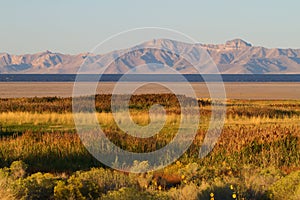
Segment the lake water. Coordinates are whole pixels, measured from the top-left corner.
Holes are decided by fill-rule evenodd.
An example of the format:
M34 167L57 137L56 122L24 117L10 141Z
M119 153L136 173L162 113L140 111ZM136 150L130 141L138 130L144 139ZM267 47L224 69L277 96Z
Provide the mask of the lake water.
M277 74L223 74L220 79L218 75L208 74L203 77L200 75L193 74L184 75L185 79L190 82L221 82L219 81L228 82L300 82L300 74L286 74L285 75ZM76 79L76 74L0 74L0 82L74 82ZM168 82L182 82L182 78L175 75L160 75L156 74L152 75L129 75L123 80L130 82L153 82L157 81ZM119 80L123 76L118 74L105 74L101 76L101 81L108 82L114 82ZM80 81L90 82L90 81L94 82L96 79L98 82L99 78L98 75L87 74L80 76Z

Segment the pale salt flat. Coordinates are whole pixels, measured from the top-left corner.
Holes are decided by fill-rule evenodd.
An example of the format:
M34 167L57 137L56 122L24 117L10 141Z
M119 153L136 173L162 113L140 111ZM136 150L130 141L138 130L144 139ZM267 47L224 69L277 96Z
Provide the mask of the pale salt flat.
M280 82L272 83L228 83L224 83L227 98L230 99L300 99L300 83L278 83ZM72 82L0 82L0 98L27 97L43 97L47 96L70 97L72 96L74 83ZM156 84L148 84L137 90L135 94L164 93L170 93L170 91ZM210 96L205 83L191 83L197 97L200 98L209 98ZM97 93L111 94L116 83L112 82L105 82L97 85ZM185 90L182 83L168 83L177 88L180 93L184 94ZM129 86L136 83L121 83ZM84 83L88 89L90 83Z

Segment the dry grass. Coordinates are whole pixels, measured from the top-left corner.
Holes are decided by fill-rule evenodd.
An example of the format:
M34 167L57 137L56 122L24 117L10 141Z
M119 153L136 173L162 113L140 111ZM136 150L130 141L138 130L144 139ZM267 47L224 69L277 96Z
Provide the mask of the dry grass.
M177 162L159 171L135 177L131 175L127 176L139 181L143 185L134 192L145 192L151 194L163 194L170 197L184 199L192 195L196 198L210 199L210 193L214 192L215 198L230 199L233 193L244 199L268 199L268 188L281 186L280 180L291 172L299 170L300 162L300 101L263 101L229 100L227 107L227 118L221 136L212 152L202 160L198 158L199 149L205 136L210 114L210 106L204 103L201 108L201 118L198 132L192 146L188 150ZM85 170L102 165L93 158L86 150L77 134L69 130L74 129L74 122L72 113L68 112L4 112L0 113L1 132L5 134L5 127L26 127L17 133L10 133L1 137L0 142L0 162L2 167L9 166L14 160L22 160L29 165L28 170L29 174L40 171L45 172L51 172L56 174L63 173L64 190L69 187L65 179L73 172L77 170ZM102 126L108 138L123 149L134 152L149 152L165 146L173 137L177 130L180 116L176 107L170 105L165 127L154 137L143 139L130 136L119 129L111 113L103 112L96 114L98 121ZM139 125L147 125L150 121L148 110L139 104L131 110L132 120ZM1 187L0 196L13 197L9 190ZM82 123L89 123L88 114L81 113ZM117 123L127 123L127 117L123 114ZM115 191L114 195L118 196L131 190L125 191ZM40 131L39 127L47 126L51 131ZM162 118L162 114L157 113L154 118L158 119ZM74 181L78 184L88 179ZM64 126L66 130L57 129ZM228 188L233 184L234 190ZM226 193L227 197L223 198Z

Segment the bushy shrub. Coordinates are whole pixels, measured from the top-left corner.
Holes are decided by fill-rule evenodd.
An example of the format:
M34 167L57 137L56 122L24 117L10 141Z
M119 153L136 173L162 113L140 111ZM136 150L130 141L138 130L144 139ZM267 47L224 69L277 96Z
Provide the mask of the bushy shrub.
M84 199L94 199L100 196L101 194L100 188L98 184L95 182L87 177L83 178L84 177L77 177L73 175L69 178L67 182L59 181L55 187L54 190L54 195L56 199L79 199L77 200Z
M10 167L10 171L11 175L14 179L22 178L26 175L26 171L28 166L22 161L16 161L12 162L12 163Z
M126 200L137 200L141 199L148 200L166 200L171 199L171 198L162 193L149 192L145 191L141 191L134 188L122 188L116 191L110 191L106 194L101 197L100 200L121 200L119 199Z
M275 182L270 188L270 197L271 197L276 200L279 199L293 200L300 199L300 170L293 172L285 177Z
M198 198L199 189L195 184L191 183L184 186L180 188L171 188L169 192L168 190L168 196L172 197L171 198L171 199L182 200L187 200L185 199L193 200L197 200Z
M14 181L25 176L26 172L27 166L23 161L14 161L9 168L7 167L0 169L0 199L3 200L7 199L11 200L15 199L16 193L13 187L11 186L15 183Z
M12 200L16 198L14 198L14 194L13 192L9 187L12 181L12 180L9 176L9 172L8 168L4 168L6 169L0 169L0 199L3 200Z
M49 199L53 197L53 190L57 180L52 174L46 173L44 174L39 172L34 174L23 179L19 179L14 182L13 186L14 190L16 193L16 197L20 199Z
M69 178L66 182L60 181L54 189L54 194L55 198L60 199L93 199L99 197L104 193L111 190L115 190L119 189L123 187L128 187L137 188L138 184L136 180L131 179L128 175L122 173L109 170L106 170L102 168L98 169L94 168L89 171L83 172L77 172Z
M268 189L272 184L281 178L282 178L283 174L281 171L273 166L267 167L269 168L259 169L255 169L253 166L249 165L248 166L244 166L244 168L241 172L241 174L239 178L235 180L231 181L231 182L236 184L238 186L239 192L246 199L270 199Z

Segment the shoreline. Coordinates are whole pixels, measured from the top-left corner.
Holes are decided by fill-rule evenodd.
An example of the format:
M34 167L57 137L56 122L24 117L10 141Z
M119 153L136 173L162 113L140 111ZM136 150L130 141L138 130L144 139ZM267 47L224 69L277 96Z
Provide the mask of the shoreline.
M300 82L225 82L224 85L226 92L227 99L242 99L265 100L296 100L300 99ZM74 82L0 82L0 98L10 98L33 97L49 97L53 96L64 97L72 97ZM156 84L150 83L141 83L146 85L138 89L134 94L140 94L171 93L170 91ZM193 88L198 98L209 98L210 96L205 82L191 82L190 84ZM98 84L97 90L97 94L111 94L116 83L117 82L101 82L101 85ZM185 93L183 85L185 83L175 82L168 82L166 83L177 87L179 92ZM121 84L130 85L137 83L129 82L125 82ZM93 83L89 82L85 82L87 87ZM208 84L220 84L211 82Z

